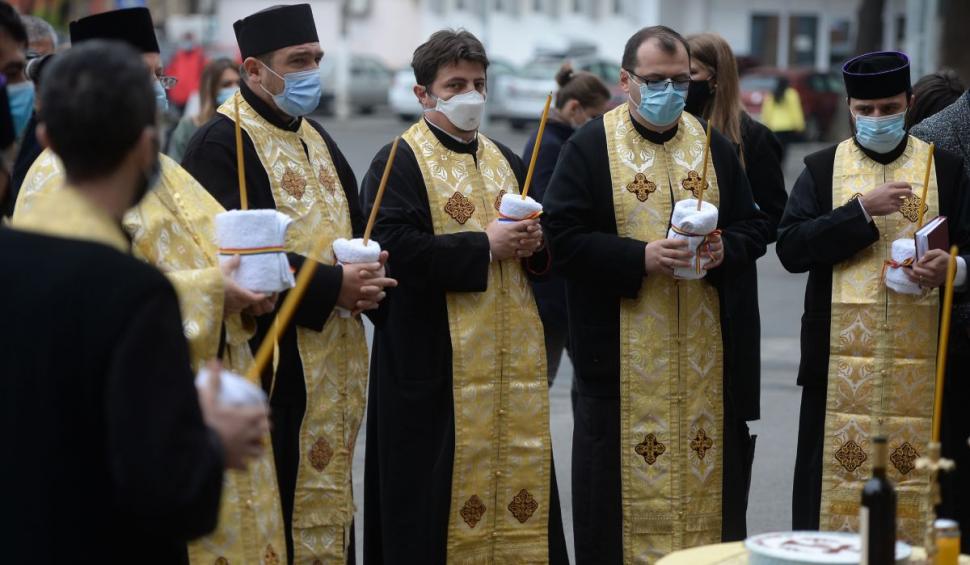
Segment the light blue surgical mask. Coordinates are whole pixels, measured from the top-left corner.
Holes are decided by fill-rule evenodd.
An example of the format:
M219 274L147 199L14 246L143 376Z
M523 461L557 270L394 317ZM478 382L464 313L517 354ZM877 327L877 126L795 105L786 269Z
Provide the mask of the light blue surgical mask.
M154 90L156 98L157 109L163 113L167 112L169 108L169 103L166 90L162 85L160 81L156 79L154 82Z
M11 115L17 138L21 137L33 112L35 96L35 88L32 82L27 81L19 83L7 85L7 90L9 105Z
M906 135L905 126L906 111L892 115L879 117L855 116L856 139L861 146L877 153L884 154L889 153L898 146Z
M228 100L238 91L238 87L227 87L219 90L216 96L216 102L219 107Z
M283 77L264 64L269 71L284 81L284 90L279 94L273 94L260 84L264 91L271 95L277 106L285 113L295 117L304 116L314 111L319 104L322 92L322 84L319 69L311 69L288 73Z
M659 127L670 126L678 120L684 109L686 100L687 90L682 91L675 88L673 82L668 82L665 88L661 90L655 90L648 88L647 84L637 82L640 94L640 101L637 108L638 113L649 123Z

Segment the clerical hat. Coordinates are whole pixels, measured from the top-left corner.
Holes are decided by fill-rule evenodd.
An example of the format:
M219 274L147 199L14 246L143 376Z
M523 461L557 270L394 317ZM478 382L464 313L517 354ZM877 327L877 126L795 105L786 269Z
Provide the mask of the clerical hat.
M262 55L286 47L319 41L310 4L273 6L236 21L233 26L242 58Z
M143 7L137 7L106 12L88 16L72 22L69 24L71 43L76 44L90 39L120 40L128 43L144 53L159 53L160 51L151 15L148 9Z
M891 97L904 92L911 93L910 65L908 57L904 53L885 51L862 54L848 61L843 67L843 76L848 97L859 99L877 99Z

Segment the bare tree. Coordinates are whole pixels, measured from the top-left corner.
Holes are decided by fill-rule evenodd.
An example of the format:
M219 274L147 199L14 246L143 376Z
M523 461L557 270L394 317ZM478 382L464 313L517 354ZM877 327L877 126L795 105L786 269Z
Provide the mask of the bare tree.
M857 13L858 31L856 41L856 53L859 54L881 50L883 45L884 22L883 17L885 6L885 0L861 0ZM953 3L961 3L959 0Z

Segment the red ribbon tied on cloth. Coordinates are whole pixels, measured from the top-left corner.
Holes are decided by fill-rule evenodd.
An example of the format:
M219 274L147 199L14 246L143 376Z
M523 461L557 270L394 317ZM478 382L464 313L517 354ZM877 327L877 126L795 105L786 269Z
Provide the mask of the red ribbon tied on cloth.
M698 252L695 253L695 269L698 274L702 270L700 249L703 246L709 260L715 261L710 245L712 236L718 236L722 233L720 229L716 229L707 234L698 234L687 231L677 226L672 224L671 228L676 234L688 237L703 237L702 241L699 243L697 248Z
M885 261L882 269L881 278L885 279L886 272L888 268L898 268L907 267L911 266L914 262L914 257L910 257L900 262L890 259Z
M257 255L264 254L281 253L285 252L285 248L281 246L267 246L263 247L241 248L219 248L219 255Z
M537 219L542 215L542 211L540 210L532 213L526 216L521 218L517 218L505 215L500 210L497 215L504 220L515 221L519 221Z

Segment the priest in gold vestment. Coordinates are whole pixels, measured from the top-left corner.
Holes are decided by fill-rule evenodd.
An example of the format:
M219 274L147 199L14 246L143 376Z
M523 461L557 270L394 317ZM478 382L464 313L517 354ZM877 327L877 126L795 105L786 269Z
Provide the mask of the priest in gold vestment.
M277 361L262 375L264 388L271 396L272 440L290 558L298 563L354 563L354 507L351 472L355 444L364 409L367 368L367 351L361 317L340 313L374 308L389 283L380 264L336 265L330 241L359 236L363 230L355 176L331 137L319 124L305 116L317 108L320 92L319 62L323 55L309 4L271 7L235 22L236 37L243 59L244 79L237 93L218 109L216 117L200 128L188 145L182 164L226 209L240 208L235 135L235 108L238 103L248 204L251 209L276 209L292 218L285 243L292 268L299 268L321 236L328 243L322 256L311 257L320 263L294 316L294 322L280 337ZM254 347L267 332L273 317L260 317Z
M205 361L220 357L225 368L243 373L252 359L248 342L255 329L254 316L272 310L272 298L247 291L235 284L227 271L219 265L214 230L214 217L224 210L193 177L165 155L159 154L159 176L151 191L123 218L123 226L130 239L133 254L164 272L177 291L184 333L189 344L193 369L198 369ZM189 545L190 560L194 563L210 563L221 558L234 562L272 562L285 559L282 517L271 452L267 452L244 471L228 471L225 476L217 531ZM59 200L50 196L65 189L64 167L52 150L46 148L29 169L17 199L12 225L53 235L70 236L70 224L63 221L56 209ZM155 82L158 49L149 12L142 8L101 13L71 23L71 43L80 44L92 39L120 39L140 49Z
M941 290L947 268L947 252L932 249L910 266L902 266L910 280L924 289L921 294L903 294L888 288L883 276L895 240L913 238L922 207L926 222L940 215L948 217L950 243L962 246L957 262L956 290L966 290L967 245L970 234L970 187L960 158L936 148L924 203L921 198L930 145L905 133L904 124L912 93L908 58L903 53L877 52L851 59L843 68L854 137L805 158L806 167L795 184L779 228L777 254L788 271L809 273L802 320L801 357L798 379L802 394L793 498L794 529L857 530L861 486L872 474L872 437L886 435L890 454L889 477L896 486L898 539L919 544L929 509L926 502L927 475L916 470L915 460L924 454L931 435ZM965 437L954 443L965 449Z
M536 251L543 241L537 221L502 222L497 207L502 194L519 194L526 172L515 152L477 132L484 105L488 61L481 42L468 32L439 31L415 51L412 61L416 80L415 93L426 114L401 137L373 235L391 254L390 270L401 283L390 294L375 331L369 400L365 478L365 564L417 563L565 563L567 558L552 464L548 396L542 330L529 280L530 271L545 271L546 253ZM372 207L390 149L387 145L376 156L363 183L363 202Z
M705 124L683 111L690 74L689 46L682 36L667 27L659 26L641 29L626 44L620 82L630 99L577 131L565 145L546 193L544 222L552 247L555 270L566 279L571 343L577 383L573 445L573 509L577 565L653 563L667 553L684 548L744 538L751 449L746 427L733 403L745 375L733 375L725 347L725 298L731 292L751 292L734 284L734 269L745 270L766 250L768 220L756 209L746 176L730 141L713 131L708 164L705 168ZM701 195L718 208L718 229L702 248L709 262L703 279L675 280L673 268L695 268L681 240L667 239L675 203Z

